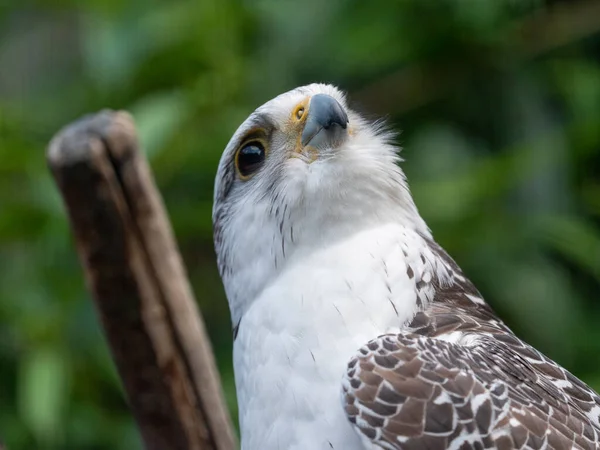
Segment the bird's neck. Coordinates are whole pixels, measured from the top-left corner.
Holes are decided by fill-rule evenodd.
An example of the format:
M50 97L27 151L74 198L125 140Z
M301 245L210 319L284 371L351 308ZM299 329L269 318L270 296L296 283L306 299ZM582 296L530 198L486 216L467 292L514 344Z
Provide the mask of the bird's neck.
M377 240L381 229L401 229L413 234L430 237L430 232L417 211L408 191L396 189L393 194L403 197L392 201L387 197L353 198L345 197L343 202L331 202L308 211L301 207L287 209L258 204L252 209L245 209L235 216L240 225L229 230L230 234L226 240L229 244L236 242L235 246L217 248L220 259L221 272L230 305L233 324L237 323L251 306L273 282L287 272L291 271L308 259L318 260L323 252L335 248L347 248L351 242L363 242L373 239ZM327 264L338 266L342 260L354 257L331 252ZM378 245L374 242L365 245ZM360 204L361 208L354 207Z

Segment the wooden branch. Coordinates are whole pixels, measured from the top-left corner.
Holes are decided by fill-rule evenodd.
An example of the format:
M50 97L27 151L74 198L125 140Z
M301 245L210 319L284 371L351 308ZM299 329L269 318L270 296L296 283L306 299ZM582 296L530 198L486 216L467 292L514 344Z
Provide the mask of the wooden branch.
M164 207L147 162L139 149L134 123L130 115L124 112L104 111L95 115L87 116L63 129L50 143L47 154L48 163L63 196L88 286L91 292L132 410L141 432L146 448L150 450L214 450L233 450L237 444L225 404L213 354L182 263Z

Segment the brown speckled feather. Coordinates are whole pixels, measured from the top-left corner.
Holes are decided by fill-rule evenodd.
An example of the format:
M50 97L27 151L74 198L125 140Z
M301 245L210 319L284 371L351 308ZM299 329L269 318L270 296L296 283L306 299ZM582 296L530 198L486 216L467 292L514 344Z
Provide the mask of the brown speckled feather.
M451 275L451 282L443 285L434 277L434 298L419 311L405 332L380 336L364 346L350 362L343 383L343 402L347 416L361 436L367 448L400 449L404 450L419 449L600 449L600 399L594 391L570 373L515 336L495 314L449 256L434 242L428 241L429 247Z

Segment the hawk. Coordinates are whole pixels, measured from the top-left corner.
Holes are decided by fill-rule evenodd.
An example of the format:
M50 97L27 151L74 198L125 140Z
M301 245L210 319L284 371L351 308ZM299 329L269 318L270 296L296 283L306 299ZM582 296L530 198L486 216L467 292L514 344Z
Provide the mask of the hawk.
M450 256L436 242L413 202L392 136L380 122L368 121L347 106L345 95L332 85L311 84L280 95L254 111L233 135L222 156L216 177L213 217L215 249L234 325L234 364L243 450L299 449L347 450L370 449L594 449L600 447L600 398L590 387L516 336L493 311Z

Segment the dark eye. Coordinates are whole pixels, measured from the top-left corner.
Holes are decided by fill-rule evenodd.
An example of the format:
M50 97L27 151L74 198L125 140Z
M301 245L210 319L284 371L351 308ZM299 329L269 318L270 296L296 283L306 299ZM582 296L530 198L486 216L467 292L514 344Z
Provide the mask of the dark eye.
M239 149L236 155L236 166L239 173L242 178L247 178L254 174L262 165L265 159L265 149L262 143L257 141L253 141L247 143Z

